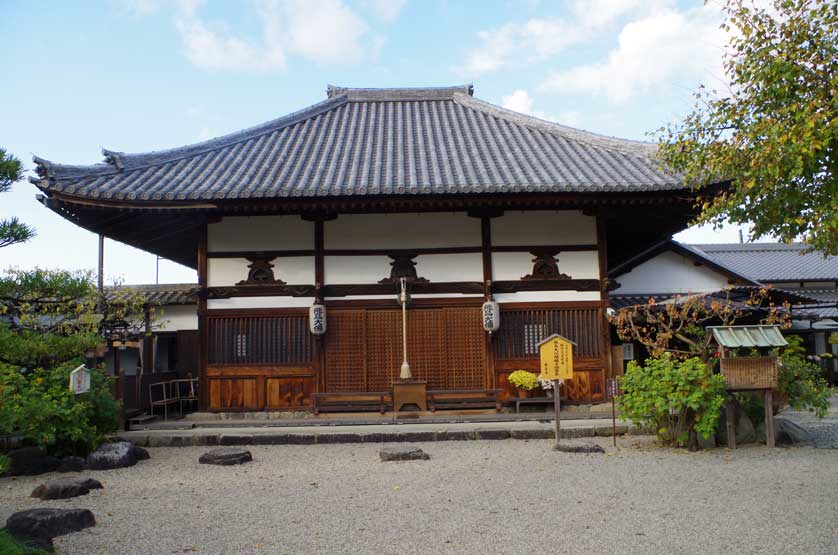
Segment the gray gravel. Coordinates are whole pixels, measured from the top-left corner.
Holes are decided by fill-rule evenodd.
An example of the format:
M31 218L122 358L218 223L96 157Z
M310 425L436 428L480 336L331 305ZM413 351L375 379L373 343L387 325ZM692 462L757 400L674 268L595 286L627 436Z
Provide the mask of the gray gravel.
M417 444L433 457L428 461L381 463L376 444L251 446L254 462L239 467L199 466L200 447L150 449L152 458L130 468L88 473L102 482L105 488L72 500L39 502L28 497L34 486L53 476L0 478L0 524L14 511L39 506L90 508L96 515L96 527L56 539L58 554L172 554L176 553L247 554L558 553L838 553L838 497L834 481L838 473L838 460L833 451L808 448L769 449L757 446L690 453L654 447L651 437L622 438L620 452L611 449L609 439L592 439L609 450L605 456L553 452L551 440L442 442Z

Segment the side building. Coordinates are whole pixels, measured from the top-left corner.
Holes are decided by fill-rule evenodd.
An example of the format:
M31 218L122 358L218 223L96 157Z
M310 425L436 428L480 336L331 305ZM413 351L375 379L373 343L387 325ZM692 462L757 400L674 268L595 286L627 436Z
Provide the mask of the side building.
M402 357L402 314L397 300L400 278L405 278L411 299L407 307L407 358L415 376L434 390L502 389L511 394L506 378L515 369L538 370L536 343L555 332L575 341L575 374L564 391L572 403L601 402L612 353L607 320L609 270L683 229L693 215L696 193L659 168L653 145L601 136L511 112L474 98L471 86L421 89L352 89L329 87L326 101L251 129L177 149L140 154L105 151L105 164L71 167L36 158L43 204L84 228L193 267L198 271L197 310L202 407L218 411L284 409L310 406L313 393L387 391L398 378ZM481 307L488 299L500 304L500 327L495 331L484 330ZM325 306L326 324L323 335L311 331L308 312L313 305Z

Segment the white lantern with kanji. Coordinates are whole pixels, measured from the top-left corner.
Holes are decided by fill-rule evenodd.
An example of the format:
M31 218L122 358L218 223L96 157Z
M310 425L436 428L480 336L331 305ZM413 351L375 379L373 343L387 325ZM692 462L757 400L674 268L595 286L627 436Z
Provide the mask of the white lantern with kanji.
M310 307L309 314L309 324L310 332L315 335L323 335L326 331L326 307L321 304L315 304Z
M482 306L482 321L484 330L490 332L494 332L498 330L500 326L500 311L498 303L494 301L487 301Z

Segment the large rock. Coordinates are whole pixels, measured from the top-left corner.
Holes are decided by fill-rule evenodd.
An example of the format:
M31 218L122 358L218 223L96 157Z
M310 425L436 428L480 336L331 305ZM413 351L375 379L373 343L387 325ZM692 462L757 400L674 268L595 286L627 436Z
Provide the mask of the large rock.
M57 469L58 472L78 472L83 471L86 467L86 461L83 457L69 456L61 459L60 463Z
M137 460L135 447L131 442L119 441L121 442L107 443L101 445L87 457L87 468L94 470L103 470L121 468L132 466L136 464Z
M150 459L150 455L147 450L141 447L134 445L134 454L137 461L147 460Z
M48 455L39 447L32 446L13 450L7 453L9 460L9 465L4 475L12 476L29 475L36 475L56 470L60 463L58 459Z
M33 490L31 497L39 498L43 500L64 499L75 497L88 494L91 489L102 489L101 483L95 479L87 478L60 478L62 479L52 480L40 485Z
M34 538L50 538L78 531L95 525L95 518L91 510L83 509L34 508L12 514L6 522L6 527L9 533L21 539Z
M422 460L427 460L431 457L421 449L416 447L402 446L386 447L380 451L380 456L381 460L386 462L393 461Z
M793 422L781 417L775 417L774 422L775 445L811 444L811 439L810 434L804 429ZM762 420L757 426L755 430L756 440L759 443L766 443L766 437L765 424Z
M226 465L234 465L252 461L252 455L248 450L234 447L221 447L207 452L200 456L199 461L200 464Z
M737 445L743 445L749 443L754 443L756 440L755 428L753 423L738 403L735 403L735 429L736 433L735 437ZM722 409L717 430L717 440L719 445L727 446L728 442L727 431L727 405Z

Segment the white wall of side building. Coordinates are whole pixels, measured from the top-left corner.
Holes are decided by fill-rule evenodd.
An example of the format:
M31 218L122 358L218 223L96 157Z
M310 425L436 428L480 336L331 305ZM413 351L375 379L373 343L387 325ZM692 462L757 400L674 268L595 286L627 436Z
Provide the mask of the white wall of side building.
M165 305L161 307L161 311L155 319L154 325L155 327L154 331L165 332L171 332L181 330L198 330L197 305Z
M715 291L728 287L728 277L706 266L696 266L693 260L673 252L667 251L637 266L630 271L616 278L621 286L612 293L619 294L695 293Z

